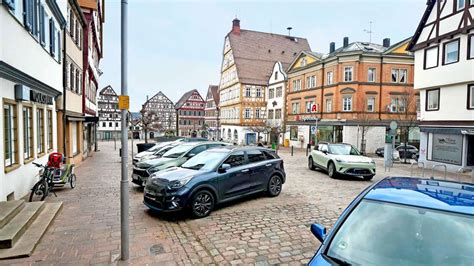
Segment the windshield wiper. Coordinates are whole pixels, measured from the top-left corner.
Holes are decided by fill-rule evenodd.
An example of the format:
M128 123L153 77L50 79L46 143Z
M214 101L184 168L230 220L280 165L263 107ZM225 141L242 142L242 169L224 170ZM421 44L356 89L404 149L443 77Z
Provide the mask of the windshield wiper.
M191 166L187 167L182 167L184 168L193 170L197 170L201 169L204 165L205 164L199 164Z
M327 255L324 255L328 258L339 265L346 266L350 265L352 264L348 262L343 260L344 259L339 259L339 258Z

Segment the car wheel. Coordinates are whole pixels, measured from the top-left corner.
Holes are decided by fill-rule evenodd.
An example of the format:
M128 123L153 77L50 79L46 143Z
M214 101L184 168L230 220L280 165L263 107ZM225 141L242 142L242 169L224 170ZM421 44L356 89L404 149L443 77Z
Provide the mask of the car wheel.
M193 197L191 201L191 210L194 217L198 218L202 218L207 216L210 214L214 207L214 197L212 193L206 190L201 190L196 193Z
M374 176L375 175L371 175L367 176L364 176L363 179L364 181L368 181L372 179Z
M336 178L337 176L337 172L335 166L333 162L330 162L328 166L328 174L330 178Z
M309 157L308 162L308 168L311 170L315 170L314 162L313 161L312 157Z
M270 197L274 197L278 196L281 192L282 188L282 180L280 176L275 175L270 178L270 179L267 190Z

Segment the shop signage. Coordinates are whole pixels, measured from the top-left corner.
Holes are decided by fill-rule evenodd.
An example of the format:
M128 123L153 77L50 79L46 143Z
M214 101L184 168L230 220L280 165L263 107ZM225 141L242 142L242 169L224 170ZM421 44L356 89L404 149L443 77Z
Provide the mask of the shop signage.
M51 105L53 104L53 97L44 94L33 90L30 90L30 100L37 103Z
M460 165L462 164L462 135L435 134L433 134L432 147L432 160L435 161L451 164Z
M32 89L26 86L20 84L16 84L18 85L15 85L15 99L21 101L29 101L36 102L42 104L52 105L53 103L53 97L39 92Z

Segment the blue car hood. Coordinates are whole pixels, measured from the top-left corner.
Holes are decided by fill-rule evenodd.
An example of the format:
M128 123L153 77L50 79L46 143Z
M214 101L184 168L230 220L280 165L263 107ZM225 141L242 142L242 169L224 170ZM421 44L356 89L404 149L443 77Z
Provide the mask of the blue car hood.
M156 178L168 181L173 181L196 176L208 171L195 170L178 167L173 167L171 168L165 169L161 171L159 171L155 176L154 174L152 178Z

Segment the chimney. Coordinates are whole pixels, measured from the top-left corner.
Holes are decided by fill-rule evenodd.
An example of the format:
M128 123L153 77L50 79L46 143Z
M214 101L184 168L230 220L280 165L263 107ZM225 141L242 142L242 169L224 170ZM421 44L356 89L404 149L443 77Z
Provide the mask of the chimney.
M383 40L383 47L387 47L386 48L390 47L390 38L386 38L384 39Z
M335 42L331 42L330 44L329 53L333 53L335 50Z
M232 32L233 34L240 35L240 20L237 18L236 17L233 21Z
M349 44L349 37L344 37L343 42L343 47L347 47Z

